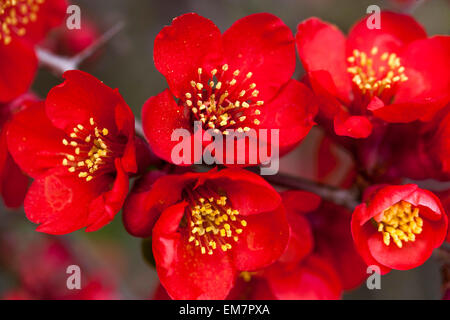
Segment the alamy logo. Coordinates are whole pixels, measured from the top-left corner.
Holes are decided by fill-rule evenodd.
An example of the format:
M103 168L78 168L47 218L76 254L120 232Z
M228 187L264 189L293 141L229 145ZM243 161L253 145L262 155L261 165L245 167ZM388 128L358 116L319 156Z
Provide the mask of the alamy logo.
M375 265L371 265L367 267L367 273L371 275L367 278L366 283L368 289L371 290L377 289L377 290L381 289L381 272L379 266Z
M381 17L380 13L381 11L380 7L376 5L369 5L367 9L366 13L371 15L367 18L366 23L367 28L371 30L374 29L381 29Z
M75 5L70 5L69 7L68 5L66 12L69 16L66 21L66 27L70 30L79 29L77 30L81 29L81 10L79 6Z
M67 278L66 285L69 290L81 289L81 270L79 266L77 265L71 265L67 267L66 272L66 273L71 275Z

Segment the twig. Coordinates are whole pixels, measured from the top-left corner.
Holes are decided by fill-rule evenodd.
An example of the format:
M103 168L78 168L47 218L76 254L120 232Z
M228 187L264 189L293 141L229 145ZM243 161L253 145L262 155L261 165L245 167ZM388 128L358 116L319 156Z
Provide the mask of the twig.
M144 133L142 124L140 120L138 119L136 119L135 123L135 127L136 133L143 137L145 136Z
M351 189L347 190L334 187L322 184L316 182L301 178L279 173L280 174L269 176L263 176L267 181L273 184L291 189L298 189L307 191L312 192L318 195L322 198L340 205L343 205L352 210L359 204L358 200L358 193L356 189Z

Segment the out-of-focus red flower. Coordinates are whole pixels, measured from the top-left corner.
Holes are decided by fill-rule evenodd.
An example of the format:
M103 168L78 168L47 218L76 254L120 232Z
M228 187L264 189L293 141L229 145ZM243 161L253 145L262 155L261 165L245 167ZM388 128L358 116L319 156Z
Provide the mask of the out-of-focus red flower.
M64 56L73 56L83 51L95 43L100 36L99 30L93 21L83 16L81 23L80 29L68 29L65 25L55 29L51 37L49 37L40 45L51 51ZM96 58L97 54L92 55L94 56L88 58L89 61Z
M450 105L447 108L443 110L442 114L438 114L434 121L430 122L429 129L432 133L428 137L423 143L425 146L424 148L427 152L432 160L434 160L436 164L437 170L446 174L447 176L447 180L450 180Z
M150 98L143 107L143 126L151 147L158 156L171 162L171 151L178 141L171 141L172 132L176 129L185 129L192 135L192 139L198 139L198 133L194 136L194 121L200 121L202 125L201 135L211 128L214 134L225 136L232 130L242 133L248 132L252 129L280 129L279 148L281 154L292 149L304 138L314 124L313 119L317 111L317 107L311 92L306 86L291 78L295 69L295 42L291 31L279 18L267 13L256 14L245 17L235 22L223 35L211 21L191 12L174 19L171 26L165 27L156 37L154 47L154 59L156 67L166 78L170 89ZM260 148L268 148L270 144L270 131L266 140L257 133ZM216 154L215 157L223 163L231 163L226 154ZM193 163L192 159L185 155L185 163ZM245 159L245 164L249 164L248 155ZM258 157L258 161L266 161Z
M5 0L0 2L0 40L0 102L7 102L12 100L27 91L33 80L37 69L38 63L34 50L34 46L43 39L49 30L62 23L66 13L67 3L65 0Z
M137 199L143 206L130 206L136 210L129 210L129 204L124 209L124 222L127 229L131 234L142 237L152 236L153 252L159 277L161 282L171 297L175 299L224 299L228 294L239 272L260 269L272 263L279 258L286 248L289 236L289 227L279 195L266 181L257 175L241 169L226 169L220 171L212 170L206 173L188 173L181 175L169 175L161 177L148 189L141 188L127 198L127 204Z
M18 272L18 286L9 290L3 294L2 299L11 300L89 300L117 299L119 296L116 290L114 282L111 278L107 278L104 272L100 273L86 267L80 261L67 247L64 243L57 240L45 240L29 246L25 248L20 255L14 257L13 261L9 261L14 266L14 270ZM81 289L69 290L66 285L68 275L66 271L69 265L76 265L80 267L81 271Z
M134 123L134 116L118 91L108 87L92 76L80 71L69 71L64 74L65 82L50 91L45 103L37 103L16 114L10 123L7 135L9 149L14 159L21 168L35 180L28 191L24 205L27 216L32 222L40 224L38 231L54 234L64 234L86 227L86 231L95 231L111 221L122 206L128 192L129 182L129 175L137 171Z
M353 213L352 222L352 233L355 244L360 254L368 265L378 265L382 274L388 273L391 269L406 270L422 265L431 255L433 250L441 245L447 234L447 217L438 197L429 191L421 189L413 184L398 186L374 186L366 193L366 202L358 206Z
M29 93L20 96L11 102L4 104L0 104L0 194L6 206L12 208L16 208L22 206L29 183L29 179L27 175L24 174L14 161L8 150L7 143L7 138L6 134L8 129L8 124L13 114L25 108L38 100L33 94Z
M418 180L427 179L434 179L443 181L450 180L450 108L446 107L437 113L435 117L429 122L417 122L406 124L392 124L386 128L382 136L381 140L374 143L361 144L359 148L359 152L362 156L363 161L366 162L363 155L372 153L376 158L375 170L379 172L372 173L374 177L378 175L378 181L392 181L403 177L407 177Z
M350 225L351 213L337 205L323 201L313 193L301 191L287 191L282 193L283 202L291 228L291 236L288 248L281 258L274 264L266 269L261 271L261 275L267 282L274 296L278 299L340 299L343 290L352 289L361 284L366 276L366 266L355 249L351 236Z
M93 45L100 35L95 24L88 20L83 19L80 29L76 29L70 30L66 28L61 28L61 35L57 39L57 46L56 50L60 53L64 55L69 55L69 56L77 54L81 52L90 46Z
M357 251L353 242L351 231L351 221L352 213L344 207L338 205L331 202L322 201L320 207L316 210L306 215L312 227L314 238L314 252L333 266L339 276L343 290L350 290L356 288L364 281L367 276L367 266ZM296 192L294 192L291 201L294 201Z
M381 29L367 29L367 17L358 22L351 30L347 38L334 26L315 18L311 18L299 24L296 39L300 58L307 72L308 82L320 100L321 116L326 123L331 119L334 123L334 130L337 135L359 138L364 138L370 135L374 124L385 122L402 123L418 120L429 121L434 114L449 102L450 85L448 53L450 49L450 36L435 36L428 39L422 27L410 16L389 12L382 12L380 17Z

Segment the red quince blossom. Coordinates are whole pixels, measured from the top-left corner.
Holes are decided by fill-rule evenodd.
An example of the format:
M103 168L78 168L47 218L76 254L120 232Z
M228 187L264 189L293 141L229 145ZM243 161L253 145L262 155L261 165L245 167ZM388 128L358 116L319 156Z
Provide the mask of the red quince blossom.
M319 196L309 192L293 190L281 193L291 229L291 236L288 248L281 258L273 265L262 271L261 276L265 279L273 294L278 299L339 299L343 291L352 289L360 285L366 277L366 266L354 247L351 235L350 225L351 213L343 207L321 200Z
M29 183L29 179L27 175L24 174L14 161L8 150L7 143L7 132L9 122L13 114L28 106L28 105L39 100L32 94L28 93L20 96L11 102L4 104L0 103L0 194L6 206L10 208L17 208L21 206L25 197Z
M16 286L1 294L1 298L7 300L95 300L118 299L119 295L114 282L111 278L111 274L90 268L82 264L79 258L70 249L64 242L54 239L47 239L27 246L19 251L16 245L8 246L2 246L4 250L3 254L7 254L8 263L13 266L17 274L17 278L18 282ZM67 277L66 269L71 265L76 265L80 266L81 272L81 289L77 290L70 290L66 287ZM17 244L17 239L13 238L5 240L5 242L15 241ZM4 255L0 260L7 257Z
M447 107L438 112L434 118L428 122L415 122L407 124L392 124L384 129L380 139L369 139L368 143L362 144L359 148L359 152L363 163L370 163L371 155L376 159L372 165L365 165L368 170L376 181L384 182L389 181L393 182L400 181L402 177L406 177L417 180L430 179L434 179L442 181L450 181L450 119L449 108Z
M12 100L27 91L33 80L38 66L38 61L35 53L34 46L42 40L51 29L61 24L66 14L67 2L64 0L5 0L0 2L0 42L0 102L7 102Z
M429 191L421 189L415 184L408 185L374 186L366 194L367 200L355 209L352 219L352 233L355 244L360 254L367 264L379 266L382 274L388 273L391 269L406 270L422 265L431 255L433 250L441 245L447 234L447 216L438 197Z
M371 134L373 125L384 122L395 123L404 123L416 120L428 121L439 110L449 102L450 80L448 73L450 66L448 55L450 48L450 36L435 36L428 38L423 28L411 16L389 12L382 12L380 17L381 29L367 29L367 17L358 22L351 30L346 38L336 26L324 22L317 18L311 18L299 24L296 38L299 55L307 74L307 80L320 100L321 117L326 125L331 119L334 123L334 130L337 135L359 138L365 138Z
M318 110L311 92L306 86L291 78L295 69L295 44L293 34L280 19L268 13L254 14L238 20L223 35L211 21L196 14L190 13L175 18L170 26L165 27L156 37L154 47L154 59L156 68L166 77L170 89L150 98L143 107L143 123L144 131L155 154L171 163L171 152L178 141L171 141L172 132L176 129L182 128L191 133L193 141L199 137L194 132L194 120L202 123L201 138L207 129L225 137L232 130L239 133L246 133L253 129L279 129L280 133L278 149L282 155L297 145L306 135L314 124L313 119ZM270 147L270 131L267 137L261 137L257 131L258 146L262 149ZM225 154L218 153L214 156L223 163L229 164ZM185 163L191 163L191 159L187 158ZM266 161L259 156L258 161ZM248 155L244 162L248 164Z
M86 227L86 231L95 231L111 221L122 206L128 191L130 174L137 172L136 146L144 145L139 140L135 141L134 116L118 91L108 87L92 76L80 71L69 71L64 74L65 82L50 91L44 103L37 103L16 114L10 124L7 135L9 149L14 159L21 168L35 180L28 191L24 205L27 216L32 222L39 224L38 231L53 234L64 234Z
M286 248L289 236L289 227L279 195L266 181L257 175L241 169L225 169L220 171L212 170L205 173L186 173L182 175L170 175L162 176L146 189L142 187L131 193L124 208L124 223L127 230L133 235L143 237L152 236L153 252L160 281L173 299L225 299L232 287L239 272L260 269L269 265L279 258ZM142 204L141 206L129 205L135 200Z

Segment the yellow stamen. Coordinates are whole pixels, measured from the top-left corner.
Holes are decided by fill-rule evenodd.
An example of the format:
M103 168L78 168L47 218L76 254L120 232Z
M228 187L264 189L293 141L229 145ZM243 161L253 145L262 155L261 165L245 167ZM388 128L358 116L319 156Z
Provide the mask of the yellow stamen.
M408 202L402 200L385 210L384 211L380 222L378 222L378 232L382 233L383 237L383 241L386 246L390 246L391 239L399 248L403 248L403 242L414 242L417 235L421 234L423 225L423 221L419 214L419 208L413 206Z

